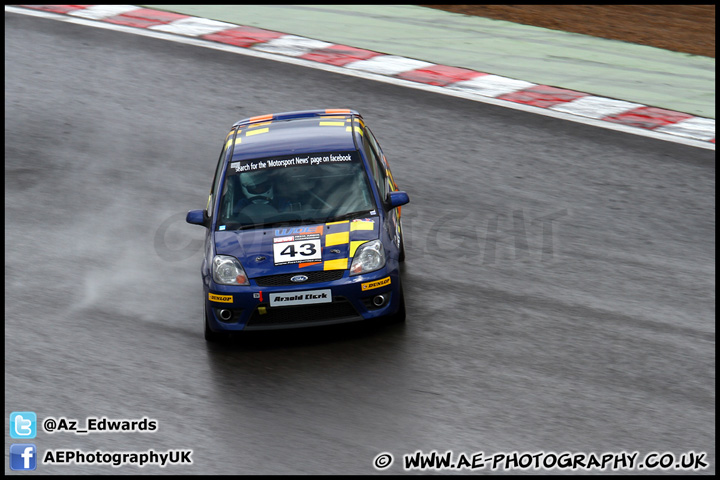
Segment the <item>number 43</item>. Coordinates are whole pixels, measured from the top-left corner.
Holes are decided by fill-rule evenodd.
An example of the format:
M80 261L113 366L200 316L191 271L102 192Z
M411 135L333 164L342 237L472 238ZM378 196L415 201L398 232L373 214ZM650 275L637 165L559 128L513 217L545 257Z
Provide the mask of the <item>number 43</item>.
M286 256L294 257L298 254L305 256L313 256L316 252L315 245L311 243L306 243L298 246L299 251L296 252L295 245L291 244L281 251L281 255Z

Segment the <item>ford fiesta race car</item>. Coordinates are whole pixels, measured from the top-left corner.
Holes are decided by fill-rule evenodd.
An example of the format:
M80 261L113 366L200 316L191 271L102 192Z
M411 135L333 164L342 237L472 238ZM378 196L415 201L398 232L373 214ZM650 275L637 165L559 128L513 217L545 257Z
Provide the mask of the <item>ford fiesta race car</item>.
M187 223L206 226L205 255L201 269L204 292L205 338L209 341L223 340L229 334L245 331L319 326L385 317L397 321L405 321L405 306L399 267L405 256L401 220L401 206L409 202L408 194L398 189L384 155L371 131L357 112L345 109L288 112L248 118L235 123L226 137L217 166L206 209L188 211Z

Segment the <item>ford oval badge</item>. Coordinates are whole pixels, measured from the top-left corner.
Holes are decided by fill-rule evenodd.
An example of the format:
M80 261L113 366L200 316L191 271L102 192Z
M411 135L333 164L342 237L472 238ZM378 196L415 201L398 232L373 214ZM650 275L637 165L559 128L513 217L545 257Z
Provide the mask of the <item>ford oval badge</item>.
M291 281L297 283L305 282L309 278L305 275L296 275L290 278Z

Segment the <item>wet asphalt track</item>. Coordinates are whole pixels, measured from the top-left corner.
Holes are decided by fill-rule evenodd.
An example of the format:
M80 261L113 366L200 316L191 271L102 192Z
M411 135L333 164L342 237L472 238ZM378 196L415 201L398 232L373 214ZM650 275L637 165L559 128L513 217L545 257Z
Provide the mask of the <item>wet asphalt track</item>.
M263 60L131 35L5 13L5 418L13 411L36 411L39 418L155 418L160 426L156 433L72 435L40 433L35 441L41 454L49 449L124 451L194 449L192 467L38 466L37 474L233 474L374 474L372 459L380 452L392 452L396 462L387 472L402 473L401 456L418 450L463 453L530 452L707 452L708 473L715 473L715 152L604 130L464 100ZM233 121L256 114L321 107L350 107L360 111L381 141L399 184L412 198L404 213L408 258L404 275L408 314L407 325L342 328L253 336L228 347L209 347L202 338L200 265L202 228L183 223L186 210L203 207L222 140ZM11 439L6 428L5 473Z

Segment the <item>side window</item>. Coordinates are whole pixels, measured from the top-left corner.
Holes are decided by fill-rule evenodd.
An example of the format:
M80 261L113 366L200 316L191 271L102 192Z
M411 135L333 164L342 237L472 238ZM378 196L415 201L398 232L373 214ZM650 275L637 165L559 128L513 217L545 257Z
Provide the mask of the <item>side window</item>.
M391 184L388 178L387 166L383 160L383 155L378 143L367 126L365 129L366 135L363 136L368 139L369 144L369 149L373 152L371 156L372 159L371 164L378 188L378 189L384 202L390 190L392 192Z
M218 161L213 179L213 182L211 187L207 205L206 207L208 216L211 217L213 213L214 209L215 194L222 172L222 168L226 160L227 155L231 152L232 148L229 148L234 138L235 130L233 129L227 136L220 155Z
M378 189L379 193L384 202L386 194L383 178L383 173L379 163L377 153L376 153L367 139L367 135L363 135L363 149L368 159L368 164L369 164L373 179Z
M389 191L388 185L388 181L385 168L380 158L381 157L376 156L375 159L377 165L378 173L379 171L378 182L380 183L379 190L384 203L387 198Z
M365 129L369 141L371 145L375 151L378 155L378 156L382 156L382 151L378 143L371 130L367 127Z
M377 153L386 172L387 186L387 191L397 191L398 189L397 185L395 184L389 164L376 139L368 127L367 131L370 142L375 148Z

